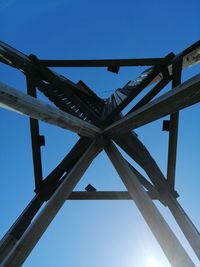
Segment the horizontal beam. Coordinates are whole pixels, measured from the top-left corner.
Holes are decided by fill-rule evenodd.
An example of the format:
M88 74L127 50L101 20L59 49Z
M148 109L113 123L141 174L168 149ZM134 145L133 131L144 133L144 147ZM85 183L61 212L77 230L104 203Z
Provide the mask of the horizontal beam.
M7 109L26 115L30 116L32 118L46 122L51 124L77 133L81 135L93 138L102 131L95 126L82 120L78 118L51 106L11 87L0 82L0 107Z
M126 191L73 191L67 200L130 200L131 198L128 192Z
M175 88L169 92L166 93L135 111L126 116L120 120L114 123L105 129L104 133L110 135L116 136L142 126L165 116L176 112L182 109L192 105L200 101L200 73L192 78L180 85Z
M131 196L130 195L127 191L87 191L73 191L67 200L132 200Z
M163 62L163 58L136 58L134 59L112 59L92 60L41 60L41 63L46 66L51 67L111 67L120 66L118 67L125 66L150 66L159 64Z

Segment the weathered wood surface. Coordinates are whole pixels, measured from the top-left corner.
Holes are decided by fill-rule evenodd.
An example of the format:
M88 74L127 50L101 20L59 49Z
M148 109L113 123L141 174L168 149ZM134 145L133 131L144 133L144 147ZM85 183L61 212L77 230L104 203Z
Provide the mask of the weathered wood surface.
M179 119L179 111L175 113L170 115L169 128L169 134L168 153L167 173L167 180L169 187L173 190L175 186L175 177L176 167L177 151L178 139ZM173 72L172 89L179 85L180 85L181 81L182 69L182 61L181 59L177 59L174 63L172 67L173 67Z
M114 140L133 160L143 168L157 189L162 191L167 188L166 187L166 180L156 162L151 155L147 149L134 133L129 132L124 134L120 136L115 137Z
M168 115L199 102L200 100L200 73L194 77L190 79L182 84L178 86L169 92L166 93L154 100L135 111L126 116L120 120L114 123L105 129L104 133L111 136L116 135L127 132L133 129L137 128Z
M129 192L125 191L88 191L73 191L67 200L132 200L131 196L130 196ZM150 196L152 198L148 191L147 192Z
M135 175L131 170L128 165L112 142L110 144L105 147L105 151L113 164L126 187L129 193L140 211L146 222L159 243L170 263L172 267L194 267L194 264L166 222L150 198L147 194Z
M31 200L29 204L24 210L1 240L0 243L0 262L2 262L19 240L27 229L31 223L40 208L44 202L48 200L52 195L56 189L56 187L60 184L60 180L65 174L69 172L78 161L91 144L92 140L85 137L81 137L70 151L58 165L48 175L43 181L42 188L37 193L35 197Z
M177 200L172 197L171 196L170 194L166 194L166 202L172 214L183 233L188 241L199 260L200 260L200 234L199 232L186 213L181 206Z
M134 58L132 59L115 59L89 60L41 60L41 63L49 67L113 67L120 66L118 67L127 66L149 66L156 65L162 63L162 62L164 58Z
M95 126L82 120L67 113L57 109L43 102L21 92L7 85L0 83L0 107L7 109L26 115L30 116L32 118L46 122L65 129L73 131L81 135L93 138L102 131Z
M14 267L21 266L28 256L43 234L48 227L65 202L67 197L69 196L76 185L93 160L97 155L101 151L103 144L102 140L95 140L86 151L72 169L68 175L66 175L65 179L58 188L54 194L25 233L1 265L1 267Z
M126 191L73 191L67 200L131 200L130 194Z

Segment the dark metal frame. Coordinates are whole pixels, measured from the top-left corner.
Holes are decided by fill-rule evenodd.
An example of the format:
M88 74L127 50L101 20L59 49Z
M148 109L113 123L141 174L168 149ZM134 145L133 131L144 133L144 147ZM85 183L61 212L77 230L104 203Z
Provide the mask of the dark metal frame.
M125 118L144 107L171 81L173 91L181 82L181 78L183 58L200 46L200 40L177 56L172 53L163 58L104 60L40 60L34 55L27 56L2 42L0 44L1 61L20 70L27 76L27 93L36 99L36 89L40 90L47 97L61 110L102 129L101 137L104 141L97 153L105 147L109 157L115 161L119 157L115 148L110 145L111 151L105 146L112 140L116 143L137 163L144 169L151 182L142 175L128 162L122 157L124 172L131 172L145 191L141 195L148 194L146 201L150 203L150 199L157 199L170 209L197 256L200 260L200 234L177 202L178 194L175 189L175 175L178 133L178 112L170 114L169 127L169 143L167 179L163 174L149 152L131 129L117 132L112 127L116 128L115 121L120 125L124 118L121 113L130 102L151 83L157 81L156 85L128 112ZM11 259L16 252L11 253L17 245L25 239L25 232L31 230L32 222L39 210L45 202L51 202L58 191L66 183L66 178L80 162L84 153L92 146L92 139L81 136L79 140L63 160L47 177L43 178L40 146L45 145L45 138L39 134L39 121L30 117L30 124L35 180L35 191L36 195L7 233L3 238L0 245L0 261L3 266L15 266L16 262ZM133 82L129 82L122 88L118 89L106 100L100 98L81 81L76 84L52 71L49 67L105 67L116 72L123 66L152 66ZM127 186L128 192L69 192L65 199L74 200L112 200L123 200L134 199L132 195L133 184ZM170 253L165 251L171 265L175 266ZM21 265L26 257L19 261ZM145 218L146 211L142 211ZM184 266L193 266L192 263ZM172 66L170 74L169 67ZM163 249L167 250L164 245Z

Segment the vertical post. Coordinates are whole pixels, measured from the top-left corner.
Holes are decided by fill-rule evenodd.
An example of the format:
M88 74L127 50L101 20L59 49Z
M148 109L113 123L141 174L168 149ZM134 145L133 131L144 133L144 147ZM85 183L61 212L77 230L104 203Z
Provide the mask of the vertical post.
M4 261L0 267L12 267L21 266L28 256L43 234L58 212L66 200L66 196L68 198L72 191L90 164L100 151L103 145L101 140L98 139L92 142L90 146L85 152L80 159L75 165L55 192L46 205L16 245Z
M200 234L199 232L186 213L176 199L169 194L166 194L166 195L165 199L169 209L174 217L177 223L181 229L186 238L193 249L195 253L199 260L200 260Z
M40 187L42 182L42 171L41 152L41 148L40 150L41 145L44 145L44 143L41 143L41 137L39 133L39 124L38 120L31 118L30 119L29 118L30 122L31 137L32 149L33 163L34 169L35 183L35 187L37 191ZM36 89L33 81L31 78L27 77L27 91L29 95L36 98Z
M137 178L123 158L113 143L111 143L105 147L105 150L117 171L132 198L135 202L137 206L151 230L154 235L159 243L170 263L172 267L194 267L194 264L170 228L154 204L150 198L147 194Z
M170 191L174 191L175 181L176 162L177 152L178 130L179 116L179 111L175 113L170 115L169 139L168 152L168 157L167 176L167 180ZM178 56L180 57L176 58L172 65L172 72L173 76L172 85L172 89L179 85L181 82L182 62L182 57Z

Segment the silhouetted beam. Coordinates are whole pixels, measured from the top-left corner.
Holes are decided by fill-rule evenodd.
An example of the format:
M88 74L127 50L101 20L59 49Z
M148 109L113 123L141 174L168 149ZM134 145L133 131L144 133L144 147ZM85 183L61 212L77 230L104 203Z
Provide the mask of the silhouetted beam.
M35 187L37 191L40 187L42 182L43 176L42 170L41 151L41 138L39 130L39 121L32 118L31 117L29 121L30 123L30 127L31 139L32 147L33 165L34 169ZM27 83L27 93L31 96L36 98L36 88L34 83L31 79L27 77L26 81Z
M81 99L80 94L81 94L83 98L87 99L87 95L85 93L81 92L80 91L80 90L74 83L69 80L64 78L64 77L58 75L54 72L52 71L48 68L42 65L40 61L36 56L33 55L29 56L30 57L34 65L38 68L39 72L44 80L48 81L52 85L56 88L57 86L61 92L62 93L68 96L71 100L87 117L91 119L94 124L100 125L101 123L98 115L93 111L91 109L87 103L82 100ZM97 97L93 98L95 102L95 100L100 99Z
M16 244L23 234L30 224L32 220L37 213L41 207L43 205L44 201L42 194L37 194L29 203L8 231L1 240L0 243L0 265L1 267L1 263L6 257Z
M125 66L150 66L159 64L163 62L163 58L136 58L134 59L112 59L92 60L41 60L41 63L46 66L51 67L111 67L120 66L118 67Z
M92 143L72 169L69 174L66 175L65 180L61 184L53 195L27 230L21 238L5 260L1 263L1 267L11 267L22 266L22 265L30 253L46 230L64 204L67 198L71 193L87 169L93 160L98 154L101 150L104 144L103 144L102 140L96 140L92 142Z
M92 138L101 132L101 130L95 126L80 119L67 113L57 109L43 102L38 100L15 89L0 82L0 107L14 111L26 115L30 116L32 118L46 122L65 129L73 131L81 135L86 136Z
M130 200L131 198L128 192L126 191L90 191L87 192L83 191L75 191L74 193L73 191L67 200Z
M134 80L129 81L123 88L119 88L106 100L106 104L102 115L102 119L106 121L106 123L110 124L116 114L118 114L135 98L141 93L144 88L148 86L152 83L154 83L154 81L169 64L171 64L174 54L170 53L164 59L162 64L158 66L154 66L148 69L142 73Z
M120 136L115 137L114 140L133 160L142 167L152 181L152 182L159 191L165 191L167 187L166 180L156 162L151 155L147 149L143 144L133 133L129 132L124 134Z
M150 198L145 191L143 187L138 180L136 174L135 176L125 161L116 147L113 143L109 143L105 148L105 150L112 163L122 180L128 191L141 213L146 222L157 240L172 267L179 267L177 266L186 267L194 267L194 264L185 250L161 214Z
M89 138L81 137L77 143L59 165L47 176L43 182L41 190L45 190L39 192L25 209L19 217L11 227L2 239L0 243L0 262L2 262L5 257L14 246L21 237L30 224L36 214L43 203L49 199L56 189L55 185L59 184L59 180L63 174L71 169L80 158L84 151L88 148L92 141Z
M67 155L60 163L43 181L42 186L36 196L31 200L29 204L24 210L4 236L0 242L0 262L2 262L19 240L22 236L31 223L33 219L44 202L49 200L60 184L60 178L65 176L67 171L68 173L78 161L81 157L84 152L88 149L92 142L92 140L82 136L79 140Z
M134 112L126 116L120 120L114 123L105 129L104 134L115 135L119 135L123 133L142 126L165 116L176 112L182 109L192 105L200 101L200 74L199 74L185 82L179 86L168 92L159 97L153 101L145 105Z
M48 175L43 181L43 188L44 190L46 186L54 187L65 173L69 171L80 158L81 156L91 143L91 139L89 139L85 137L81 137L74 146L71 150L71 151L67 153L67 154L64 158L55 168L52 172L48 174Z
M12 47L0 41L0 62L2 62L20 70L20 71L33 79L36 85L43 92L41 85L41 81L45 81L49 83L54 87L57 88L72 101L72 103L76 106L90 119L96 124L101 123L97 114L90 108L86 102L88 99L88 94L85 93L84 90L68 79L64 78L64 76L58 74L52 71L43 65L41 63L35 56L31 55L29 57ZM92 97L98 103L102 104L102 100L94 93L90 97Z
M177 112L170 115L170 119L169 126L170 124L169 131L169 135L168 154L167 175L167 178L168 186L173 190L175 186L175 176L176 166L177 150L178 136L179 112ZM173 74L172 86L172 90L176 87L181 83L182 65L182 60L179 56L174 62L172 66Z
M158 199L160 198L159 193L157 190L157 188L153 185L139 172L126 160L126 164L127 162L131 170L137 177L140 182L144 187L147 191L149 195L152 199Z
M129 114L134 111L138 109L146 104L152 100L171 80L172 78L169 74L167 78L164 78L155 85L141 100L132 108L130 112L127 113Z
M146 188L147 189L152 191L154 189L158 190L158 192L162 195L163 191L165 191L169 189L167 185L165 177L154 159L148 150L140 140L134 132L126 132L128 133L124 133L119 136L115 136L113 139L136 163L144 170L150 179L153 184L152 186L137 170L134 171L138 178L143 178L139 180ZM179 195L173 190L170 192L172 193L175 198ZM122 119L122 115L120 115L114 119L118 119L121 117ZM133 169L133 166L130 167Z
M127 191L94 191L96 192L75 191L74 193L73 191L67 200L132 200L131 196L130 195ZM153 200L154 198L150 196ZM150 193L148 192L147 192L148 194Z

